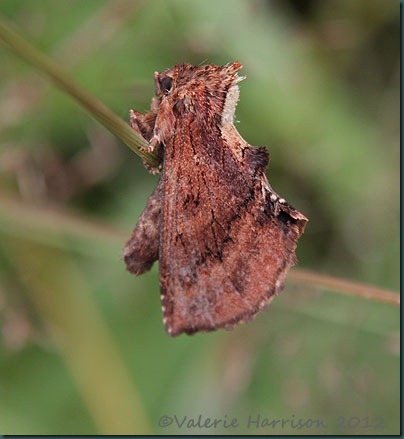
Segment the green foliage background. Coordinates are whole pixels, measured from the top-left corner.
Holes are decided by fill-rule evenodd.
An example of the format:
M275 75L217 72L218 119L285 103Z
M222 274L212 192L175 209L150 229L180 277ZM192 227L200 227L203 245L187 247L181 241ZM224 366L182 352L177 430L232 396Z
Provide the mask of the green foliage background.
M126 273L119 254L158 178L148 175L139 158L12 53L0 45L0 320L2 332L0 347L0 434L244 434L397 434L399 430L399 310L391 306L289 283L267 312L235 330L170 339L162 328L157 266L139 279ZM301 267L394 290L399 290L399 1L390 0L266 0L109 0L1 0L0 13L17 24L34 43L53 57L80 83L127 121L129 108L147 111L153 92L153 74L180 62L221 64L238 59L248 79L240 84L241 98L237 111L238 131L253 145L267 146L272 156L268 176L275 190L311 219L297 251ZM162 415L193 418L238 418L238 428L197 429L158 426ZM248 416L272 419L320 419L328 426L324 429L283 427L247 428Z

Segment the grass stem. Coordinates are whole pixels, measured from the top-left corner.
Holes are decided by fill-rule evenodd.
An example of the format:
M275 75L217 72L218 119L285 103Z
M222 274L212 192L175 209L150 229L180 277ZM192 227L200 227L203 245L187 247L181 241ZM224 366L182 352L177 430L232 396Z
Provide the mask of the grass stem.
M44 54L23 38L4 18L0 17L0 39L5 46L35 67L60 89L66 93L72 98L87 112L116 136L134 152L154 168L159 164L159 160L155 154L147 153L142 152L140 148L148 145L146 141L139 135L124 121L108 108L101 101L86 90L74 82L64 70L60 67L49 57Z

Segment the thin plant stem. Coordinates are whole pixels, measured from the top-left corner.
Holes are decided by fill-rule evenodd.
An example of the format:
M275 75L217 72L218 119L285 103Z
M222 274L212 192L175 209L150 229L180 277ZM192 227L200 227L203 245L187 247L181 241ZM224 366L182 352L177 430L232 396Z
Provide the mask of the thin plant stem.
M89 240L100 243L122 247L130 234L130 230L125 230L89 218L85 218L63 210L48 206L37 206L0 193L0 203L3 208L0 212L0 231L7 234L21 236L27 239L68 248L72 246L71 241L60 240L60 234L78 238L77 241ZM289 278L298 283L304 283L312 287L377 301L396 306L400 306L400 294L392 291L361 283L318 273L307 270L294 268L290 271ZM81 246L79 250L88 253L88 248L93 246ZM94 248L94 253L99 254L98 248ZM50 235L54 235L55 239L51 239Z
M148 146L147 142L139 135L124 121L103 104L102 102L72 80L52 59L41 52L27 41L2 18L0 16L0 39L6 47L34 66L60 89L65 92L79 104L85 110L145 161L154 168L159 165L159 159L155 154L142 152L141 148Z
M388 290L365 284L341 278L337 278L329 275L322 274L307 270L295 269L290 272L290 278L299 283L305 283L311 286L327 290L349 295L382 302L393 305L400 306L400 294Z
M126 145L153 167L159 165L159 160L155 154L141 152L140 148L147 146L146 141L129 127L129 125L111 111L100 101L72 81L64 71L49 58L25 40L0 17L0 38L7 47L36 67L61 89L76 100L81 106L110 131L123 141ZM379 301L396 305L400 305L400 297L397 293L367 285L299 269L293 269L290 277L297 281L317 286L340 293L352 295ZM88 229L88 225L79 218L70 218L66 221L55 222L64 230L74 234L74 230L83 229ZM102 235L104 226L97 225L96 230ZM39 212L39 217L45 218L47 214ZM61 215L66 220L66 212ZM95 223L91 222L93 228ZM18 218L25 218L23 215Z

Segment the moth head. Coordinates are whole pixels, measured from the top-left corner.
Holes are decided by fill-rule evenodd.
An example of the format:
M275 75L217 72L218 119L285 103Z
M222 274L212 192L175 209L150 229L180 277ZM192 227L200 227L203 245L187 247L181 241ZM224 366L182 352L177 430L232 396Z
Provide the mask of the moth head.
M174 108L181 108L185 111L201 112L210 110L211 116L219 116L223 123L232 123L236 104L238 100L238 88L237 83L245 78L238 76L237 72L242 68L242 64L238 62L234 62L221 66L211 64L199 66L195 66L188 64L182 64L176 65L172 68L160 73L156 72L154 75L156 91L156 95L161 99L172 104Z

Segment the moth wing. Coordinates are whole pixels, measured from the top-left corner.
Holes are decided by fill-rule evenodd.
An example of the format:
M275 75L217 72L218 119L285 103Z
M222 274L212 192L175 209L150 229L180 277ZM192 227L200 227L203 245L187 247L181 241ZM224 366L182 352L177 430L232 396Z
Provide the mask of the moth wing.
M160 253L160 277L164 322L167 332L172 336L232 327L239 322L251 319L258 311L266 307L274 296L282 290L287 269L296 263L295 252L297 240L303 231L307 219L275 194L270 187L264 173L268 160L267 151L248 146L238 158L221 139L219 134L211 136L207 132L178 129L183 142L177 142L175 150L168 142L165 153L163 224Z
M125 245L123 253L123 257L126 264L127 270L137 275L149 270L158 258L160 242L160 232L162 224L163 188L163 182L161 179L147 202L146 206L139 219L130 238Z

